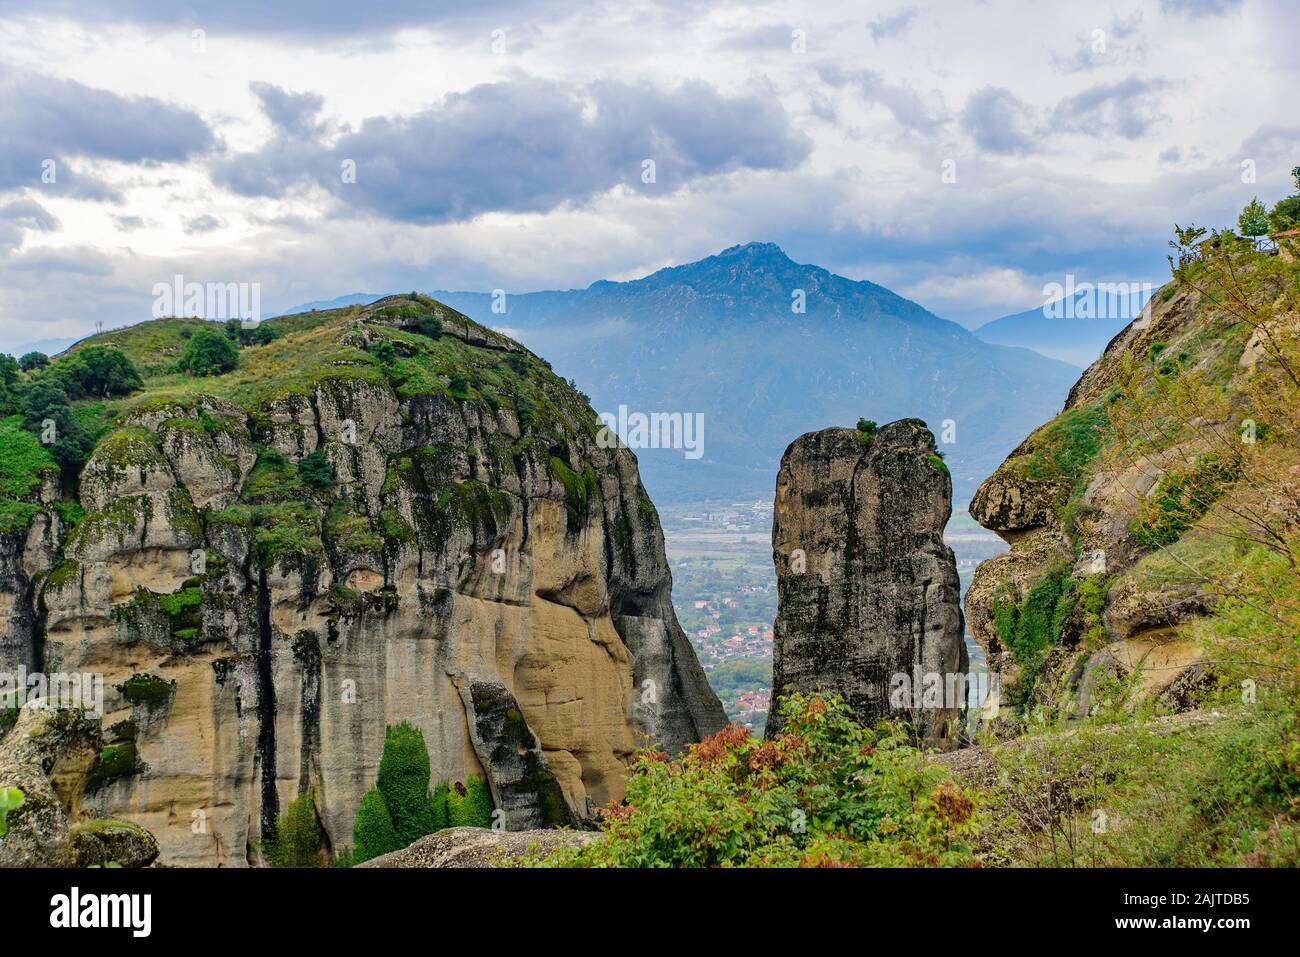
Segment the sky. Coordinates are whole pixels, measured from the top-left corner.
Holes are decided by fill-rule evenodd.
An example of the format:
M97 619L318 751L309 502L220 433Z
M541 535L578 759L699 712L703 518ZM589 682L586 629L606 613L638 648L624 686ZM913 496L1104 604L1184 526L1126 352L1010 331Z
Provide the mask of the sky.
M255 283L263 314L348 293L439 289L529 291L636 277L749 241L777 242L794 259L881 284L967 326L1039 305L1048 282L1164 282L1173 224L1230 225L1253 194L1271 202L1291 191L1289 169L1300 163L1300 124L1292 93L1300 84L1300 4L1286 0L1126 0L1066 4L1035 2L699 3L659 0L440 3L225 0L163 5L135 0L0 2L0 351L150 319L160 282Z

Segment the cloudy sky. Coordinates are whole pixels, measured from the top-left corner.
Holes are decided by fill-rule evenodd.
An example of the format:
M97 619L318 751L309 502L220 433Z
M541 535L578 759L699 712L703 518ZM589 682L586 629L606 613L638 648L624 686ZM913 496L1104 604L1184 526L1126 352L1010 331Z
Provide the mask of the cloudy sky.
M1162 281L1172 223L1229 224L1252 194L1274 200L1287 192L1300 147L1294 92L1300 85L1300 5L1288 0L1120 0L1097 2L690 3L683 0L410 2L198 1L173 5L132 0L0 2L0 350L148 319L156 284L181 273L188 281L260 283L263 313L351 292L446 288L524 291L633 277L747 241L777 241L793 258L880 283L966 325L1040 304L1043 286L1073 272L1080 281Z

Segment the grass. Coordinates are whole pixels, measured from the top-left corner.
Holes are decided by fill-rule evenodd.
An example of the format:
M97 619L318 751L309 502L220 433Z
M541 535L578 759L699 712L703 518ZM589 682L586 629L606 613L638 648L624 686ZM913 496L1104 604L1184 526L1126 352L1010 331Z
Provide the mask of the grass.
M58 466L46 447L40 442L37 436L21 427L22 416L11 416L0 421L0 497L12 499L22 499L33 495L39 491L45 477L58 474Z

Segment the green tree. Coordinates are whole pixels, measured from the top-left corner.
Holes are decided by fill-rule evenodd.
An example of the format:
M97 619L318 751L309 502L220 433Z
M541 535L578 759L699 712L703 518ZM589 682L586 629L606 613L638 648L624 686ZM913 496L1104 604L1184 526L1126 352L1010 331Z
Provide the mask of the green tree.
M442 334L442 324L440 320L433 316L425 316L420 319L417 326L417 331L421 334L435 340L439 339Z
M58 381L42 380L30 384L22 390L21 401L24 428L33 433L45 444L67 478L75 478L94 443L74 417L67 393Z
M179 370L198 376L212 376L224 374L235 369L238 363L238 353L236 348L226 336L209 329L204 329L195 334L186 344L185 348L177 364Z
M318 449L300 459L297 466L298 477L305 483L319 489L327 488L333 483L335 476L334 468L322 450Z
M315 807L313 788L288 803L283 813L278 816L274 838L264 842L263 851L268 863L273 867L294 868L314 868L320 866L321 830Z
M1247 205L1239 216L1238 223L1242 235L1252 238L1268 234L1270 226L1269 216L1267 208L1255 196Z
M94 397L103 398L127 394L142 386L141 377L128 358L120 349L103 346L87 346L61 358L51 366L50 374L61 382L71 398Z
M493 807L489 786L482 778L476 775L471 775L464 784L457 782L448 790L448 811L449 827L475 827L486 828L491 827Z
M47 355L38 351L33 351L25 354L18 360L19 367L24 371L31 371L35 369L44 368L48 366L50 361Z
M354 861L360 863L399 849L403 846L398 838L383 797L377 788L373 788L364 795L359 807L354 825Z
M405 721L386 729L384 749L378 772L377 787L383 798L401 846L406 847L420 837L432 833L434 829L432 800L429 791L430 775L430 761L422 731Z

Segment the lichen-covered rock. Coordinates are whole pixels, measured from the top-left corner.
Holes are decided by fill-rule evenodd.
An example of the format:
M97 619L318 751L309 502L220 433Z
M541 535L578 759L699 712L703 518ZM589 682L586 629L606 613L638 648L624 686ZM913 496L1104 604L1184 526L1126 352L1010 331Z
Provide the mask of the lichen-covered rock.
M509 867L520 861L534 860L564 847L580 847L603 839L603 833L587 831L557 830L503 831L468 827L456 827L442 830L418 840L407 848L369 860L357 866L364 868L478 868Z
M22 792L23 803L7 816L7 832L0 840L0 867L63 867L72 864L67 813L50 777L60 759L72 750L85 747L98 739L98 728L75 712L45 708L37 701L32 701L19 710L16 723L0 740L0 788L17 788Z
M124 868L148 867L158 857L159 851L157 840L148 830L132 822L110 819L99 819L73 825L70 834L70 850L73 867L105 866L111 863Z
M830 690L842 695L862 722L871 723L890 715L909 718L929 741L946 740L965 701L920 699L923 683L933 675L944 685L967 671L956 564L941 535L951 512L951 481L928 428L920 420L906 419L883 426L872 435L851 429L829 429L801 436L786 450L778 473L772 539L778 579L778 608L775 630L773 699L797 691ZM907 708L891 708L891 694L903 676L908 686ZM783 725L775 706L766 730L769 737L779 734Z

